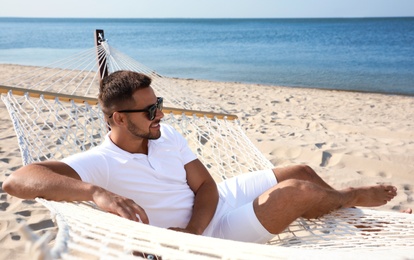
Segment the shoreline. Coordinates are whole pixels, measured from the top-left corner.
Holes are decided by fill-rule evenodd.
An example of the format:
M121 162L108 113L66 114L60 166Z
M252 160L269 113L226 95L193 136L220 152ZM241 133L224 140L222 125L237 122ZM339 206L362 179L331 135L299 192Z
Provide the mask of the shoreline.
M373 209L393 212L414 207L414 96L405 96L320 89L299 88L230 82L219 82L202 80L175 78L166 78L170 83L181 86L184 93L191 93L191 97L199 98L212 106L224 108L230 113L238 116L243 130L255 146L276 166L283 166L295 164L307 164L317 171L325 180L335 188L340 189L350 186L362 186L380 183L390 183L398 187L398 195L389 204ZM31 257L24 252L27 239L18 228L23 221L39 235L54 229L49 211L39 204L31 200L23 200L10 196L0 189L0 259L22 259ZM0 102L0 155L0 186L8 175L21 166L22 162L15 132L4 103ZM25 66L16 65L13 71L0 64L0 73L12 73L17 74L23 70Z
M219 84L219 83L242 84L246 84L258 86L275 87L287 88L302 89L306 90L307 89L323 90L330 91L348 92L355 93L377 94L386 95L397 96L401 96L414 97L414 93L412 94L397 92L378 92L366 90L341 89L329 88L318 87L310 86L309 87L303 86L297 86L293 85L291 86L287 85L269 84L249 82L237 81L224 81L204 79L191 78L187 78L183 77L183 78L173 76L171 77L164 77L167 78L174 79L178 80L199 81L213 82Z

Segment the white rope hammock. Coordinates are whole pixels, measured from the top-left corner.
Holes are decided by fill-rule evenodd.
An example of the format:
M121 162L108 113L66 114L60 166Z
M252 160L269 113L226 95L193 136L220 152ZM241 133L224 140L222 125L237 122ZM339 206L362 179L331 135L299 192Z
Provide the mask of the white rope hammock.
M100 45L46 67L36 69L28 67L27 72L1 82L2 97L13 122L24 164L50 159L59 159L98 145L108 129L96 100L100 76L99 71L109 73L117 70L124 69L145 73L153 78L153 87L157 95L164 97L166 105L164 122L172 125L186 137L190 146L217 181L247 172L272 167L270 163L248 139L235 116L225 114L225 109L209 106L208 102L198 99L182 90L179 86L170 85L163 77L103 42ZM92 203L72 203L48 201L36 199L50 210L58 226L58 233L50 248L47 236L33 242L32 248L37 255L46 258L75 259L79 258L124 259L132 258L134 252L142 252L156 255L166 259L254 259L337 257L365 257L386 258L412 257L414 250L414 216L408 214L356 209L341 210L314 221L297 220L285 231L264 245L196 236L136 223L96 209ZM107 66L99 68L97 64L97 59L105 59Z

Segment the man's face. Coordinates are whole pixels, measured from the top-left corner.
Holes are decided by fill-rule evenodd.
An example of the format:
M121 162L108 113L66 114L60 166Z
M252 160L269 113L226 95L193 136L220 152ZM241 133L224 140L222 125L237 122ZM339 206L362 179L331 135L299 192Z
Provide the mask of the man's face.
M156 139L160 138L161 134L160 127L160 121L164 115L159 109L157 109L155 118L151 121L147 112L125 113L127 120L127 128L130 133L135 136L140 138L147 139ZM146 109L153 105L157 102L157 97L156 97L152 88L148 87L143 89L138 90L133 94L133 98L135 101L135 106L127 109L138 109L136 110Z

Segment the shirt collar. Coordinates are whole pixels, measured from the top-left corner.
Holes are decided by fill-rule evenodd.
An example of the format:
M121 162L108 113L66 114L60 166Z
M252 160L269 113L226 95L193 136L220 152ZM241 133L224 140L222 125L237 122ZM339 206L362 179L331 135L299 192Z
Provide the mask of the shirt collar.
M110 137L111 131L109 131L105 136L104 141L101 145L105 148L109 148L108 149L132 158L134 158L140 155L144 155L145 154L131 153L130 153L124 150L119 147L114 143L113 142ZM158 145L156 144L164 142L163 131L163 127L161 127L161 137L157 139L153 140L149 140L148 145L149 150L153 145Z

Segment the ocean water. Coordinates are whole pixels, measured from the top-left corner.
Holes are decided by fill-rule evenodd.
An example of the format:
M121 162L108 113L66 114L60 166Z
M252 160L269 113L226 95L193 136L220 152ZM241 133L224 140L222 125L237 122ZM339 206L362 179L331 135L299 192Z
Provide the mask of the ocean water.
M33 65L46 65L58 60L94 46L94 29L103 29L110 44L114 47L165 76L235 82L241 82L298 87L320 88L414 95L414 18L323 19L64 19L0 18L0 63L11 63Z

